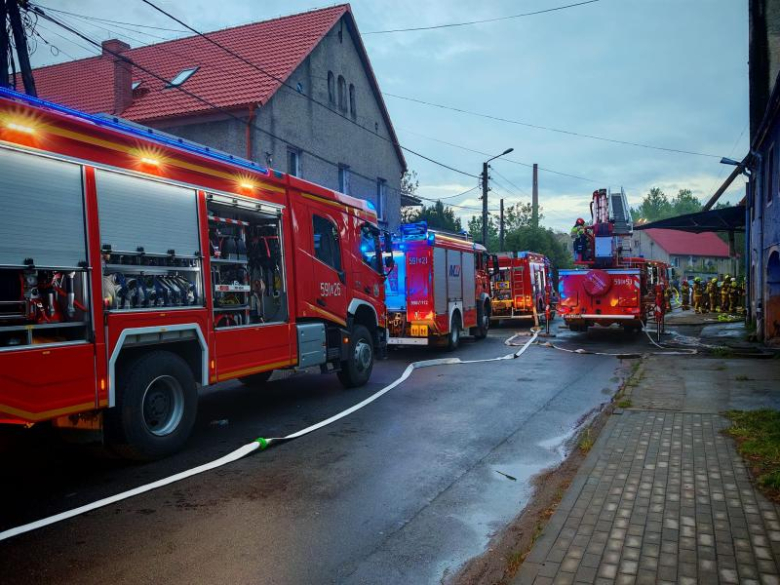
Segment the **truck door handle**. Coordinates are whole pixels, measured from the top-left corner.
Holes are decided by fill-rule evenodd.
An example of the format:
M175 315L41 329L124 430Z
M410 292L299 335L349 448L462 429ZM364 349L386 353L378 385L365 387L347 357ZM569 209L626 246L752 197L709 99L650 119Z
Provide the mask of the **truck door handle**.
M327 306L326 305L326 301L321 298L317 298L319 299L316 299L317 304L323 307Z
M370 295L371 294L371 290L370 287L366 286L364 286L364 291L365 293Z

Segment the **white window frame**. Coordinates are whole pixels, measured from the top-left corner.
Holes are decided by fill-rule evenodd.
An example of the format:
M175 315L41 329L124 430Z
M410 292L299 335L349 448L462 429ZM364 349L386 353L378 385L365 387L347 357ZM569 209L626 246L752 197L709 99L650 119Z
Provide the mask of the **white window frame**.
M380 220L385 221L387 220L387 182L384 178L377 177L377 215Z
M350 169L349 165L343 164L339 164L339 192L349 195L350 185Z

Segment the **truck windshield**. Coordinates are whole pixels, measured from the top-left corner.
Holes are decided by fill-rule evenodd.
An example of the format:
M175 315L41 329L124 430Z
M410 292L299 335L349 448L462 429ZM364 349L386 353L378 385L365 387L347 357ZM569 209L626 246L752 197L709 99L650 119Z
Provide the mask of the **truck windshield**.
M360 249L362 260L380 274L383 272L381 248L378 229L366 224L361 231Z

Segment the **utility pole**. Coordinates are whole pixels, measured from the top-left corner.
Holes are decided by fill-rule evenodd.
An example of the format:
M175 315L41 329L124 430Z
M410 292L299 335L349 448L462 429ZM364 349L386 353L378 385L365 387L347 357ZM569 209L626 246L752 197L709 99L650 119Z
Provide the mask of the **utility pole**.
M513 152L514 148L509 148L500 154L492 157L483 163L482 182L482 204L482 242L486 249L488 247L488 206L489 176L488 174L490 161L494 160L509 153Z
M5 4L8 14L13 34L16 51L22 75L25 91L29 95L37 97L37 94L27 48L27 41L19 10L19 2L16 0L5 0Z
M504 201L503 197L500 201L500 213L499 236L499 251L502 252L504 251Z
M533 166L533 175L532 198L532 218L531 223L534 228L538 228L539 224L539 214L538 191L538 164L534 163Z
M488 171L489 167L488 162L483 163L482 180L482 244L488 249L488 189L489 191L488 182Z
M9 63L8 59L10 47L10 42L7 30L7 10L5 0L0 0L0 87L10 87L9 78Z

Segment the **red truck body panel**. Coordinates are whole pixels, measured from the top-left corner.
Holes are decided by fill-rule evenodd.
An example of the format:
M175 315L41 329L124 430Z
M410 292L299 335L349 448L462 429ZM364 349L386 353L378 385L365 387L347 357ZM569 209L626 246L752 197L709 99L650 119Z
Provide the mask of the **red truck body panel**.
M329 327L347 327L357 306L372 312L380 329L386 325L381 250L373 259L361 252L366 230L376 230L377 216L369 203L275 171L161 135L147 133L115 119L94 117L5 90L0 91L0 157L22 157L39 165L66 165L80 169L83 188L78 205L83 205L84 264L76 268L78 290L86 306L77 310L78 322L40 310L36 317L0 311L0 421L5 422L33 422L96 410L114 404L115 364L120 350L131 334L137 344L147 343L145 335L169 340L181 335L200 344L203 362L196 378L203 385L299 364L297 324L319 322ZM147 272L168 281L156 293L185 295L188 283L199 296L190 306L150 306L123 309L105 305L105 278L117 252L105 247L100 214L106 212L100 184L109 175L119 181L146 181L157 188L175 188L190 197L193 211L191 230L200 251L181 263L178 250ZM258 222L245 230L277 229L279 236L259 236L251 243L278 244L280 251L267 253L274 265L263 269L270 279L254 281L234 267L249 261L215 258L211 238L220 233L214 222L236 225L240 221L216 217L217 211L241 210L229 215L257 214ZM15 273L49 274L31 261L0 264L0 294L18 294ZM333 226L334 244L317 239L312 228L313 219ZM236 293L216 293L221 265L237 273L235 282L221 286ZM337 268L322 262L319 250L332 247ZM121 267L152 279L129 261ZM30 232L35 230L36 209L30 209ZM144 249L130 251L144 261ZM0 245L0 253L8 253L8 242ZM171 274L186 275L187 279L172 280ZM249 299L246 309L235 298ZM150 218L163 211L147 209Z

